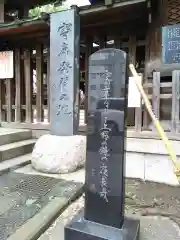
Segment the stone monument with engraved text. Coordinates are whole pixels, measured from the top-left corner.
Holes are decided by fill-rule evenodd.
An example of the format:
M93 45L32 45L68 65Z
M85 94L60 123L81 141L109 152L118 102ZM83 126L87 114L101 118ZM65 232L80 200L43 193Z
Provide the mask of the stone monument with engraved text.
M139 230L140 224L138 220L129 219L124 216L125 182L124 172L125 164L126 119L127 113L128 82L127 65L127 56L125 52L117 49L103 49L91 55L89 59L89 79L88 102L88 125L87 142L86 165L85 198L85 207L65 228L65 240L114 240L132 240L139 239Z
M85 136L77 135L79 124L79 59L80 37L80 19L77 6L75 6L70 9L63 11L52 13L50 19L50 79L49 83L50 93L50 134L40 137L35 145L32 155L32 165L36 170L48 173L66 173L74 171L80 166L84 165L85 159L85 150L86 140Z
M67 10L52 14L51 17L50 45L50 114L51 134L62 136L69 136L77 134L79 123L79 67L80 29L80 21L78 13L76 8Z

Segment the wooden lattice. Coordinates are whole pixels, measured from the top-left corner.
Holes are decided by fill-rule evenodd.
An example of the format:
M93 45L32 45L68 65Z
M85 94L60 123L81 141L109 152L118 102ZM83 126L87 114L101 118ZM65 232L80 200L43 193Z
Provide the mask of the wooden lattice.
M166 0L167 2L167 16L168 24L176 24L180 23L180 1L178 0Z

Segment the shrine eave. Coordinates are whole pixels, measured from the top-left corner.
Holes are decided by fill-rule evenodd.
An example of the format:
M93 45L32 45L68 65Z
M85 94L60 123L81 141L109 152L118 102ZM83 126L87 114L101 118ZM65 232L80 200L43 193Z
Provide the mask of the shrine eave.
M47 18L44 19L43 14L42 16L32 19L33 18L29 19L22 20L18 19L10 23L4 23L0 24L0 35L9 35L13 34L24 33L39 29L44 30L42 29L48 30L49 28ZM90 21L89 17L93 19L95 15L98 16L106 14L108 12L114 11L126 7L130 7L139 3L144 3L148 0L128 0L124 1L116 0L116 2L110 7L108 7L104 5L90 5L81 7L80 6L79 11L80 16L83 20L85 16L85 18ZM45 14L48 15L50 14Z
M93 13L97 13L107 11L113 9L124 7L130 6L134 4L142 3L146 3L148 1L146 0L123 0L125 1L116 0L113 4L112 6L107 6L103 4L104 5L92 5L84 6L80 7L80 15L85 15Z
M6 4L5 2L7 8L9 9L18 8L16 9L26 6L30 8L40 5L43 5L53 3L57 1L55 0L25 0L27 1L21 0L15 0L17 1L13 0L15 1L10 0L6 0ZM59 0L59 3L62 3L62 0Z
M46 21L45 21L41 18L34 18L36 19L24 20L19 20L12 22L8 24L1 24L0 27L0 36L6 36L23 33L29 33L34 31L43 30L48 30L49 28L49 26Z

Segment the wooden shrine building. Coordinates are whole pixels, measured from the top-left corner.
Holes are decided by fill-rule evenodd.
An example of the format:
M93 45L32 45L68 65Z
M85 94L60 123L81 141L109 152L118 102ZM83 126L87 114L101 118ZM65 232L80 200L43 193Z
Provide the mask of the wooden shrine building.
M125 50L129 55L129 61L135 65L137 71L143 75L143 85L152 103L155 114L161 121L164 128L172 138L179 139L179 111L174 111L174 105L178 110L179 102L179 95L174 86L179 82L179 74L173 74L173 70L180 70L177 64L164 65L162 62L162 26L180 23L180 1L176 0L100 0L89 6L80 7L79 11L81 23L81 33L80 46L81 50L80 59L81 70L80 85L85 87L86 98L85 105L85 113L87 109L88 64L88 58L90 54L102 48L108 48L113 47ZM14 79L8 79L0 80L0 116L1 126L15 128L27 128L36 130L49 129L49 99L48 101L49 90L48 86L49 80L49 14L42 13L40 17L32 19L28 17L28 13L29 9L38 4L44 4L45 0L26 0L26 6L22 0L17 0L13 2L9 0L4 0L5 4L0 4L0 51L14 50ZM157 137L151 122L143 105L137 109L129 108L128 115L129 136L144 136ZM16 12L16 18L12 13Z

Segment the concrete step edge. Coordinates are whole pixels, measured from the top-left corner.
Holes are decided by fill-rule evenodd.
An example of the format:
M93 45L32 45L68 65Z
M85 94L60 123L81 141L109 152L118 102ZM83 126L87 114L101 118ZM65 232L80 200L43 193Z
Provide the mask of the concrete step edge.
M168 157L169 155L169 153L165 151L161 152L162 151L158 152L153 152L147 151L133 150L126 150L126 153L137 154L146 155L157 156L161 156ZM180 157L180 153L176 153L175 151L176 156L179 158Z
M137 152L150 153L167 154L167 151L164 144L162 140L138 139L128 138L126 144L126 150L128 151ZM180 155L179 141L169 141L170 144L177 155Z
M12 143L7 144L0 146L0 152L2 152L7 151L11 149L15 149L21 147L29 145L34 144L36 143L37 139L26 139L28 140L19 141Z
M27 140L32 138L32 132L30 131L18 131L14 132L12 131L10 132L6 132L2 134L0 134L0 146L12 143L19 141Z
M30 153L28 154L22 155L18 157L13 158L2 162L0 164L0 174L6 173L6 172L17 169L17 168L22 167L31 163L31 158L32 154Z

